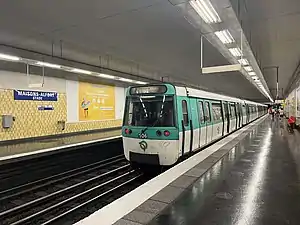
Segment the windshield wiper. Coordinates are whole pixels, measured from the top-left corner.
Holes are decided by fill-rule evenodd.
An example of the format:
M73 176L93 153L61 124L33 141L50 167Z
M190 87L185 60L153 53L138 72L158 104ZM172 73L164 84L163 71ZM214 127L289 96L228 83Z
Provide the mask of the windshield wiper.
M142 134L143 133L150 127L152 127L156 126L157 123L163 118L166 113L167 112L162 112L164 113L161 113L154 123L150 126L147 127L142 130Z
M153 127L162 119L165 114L165 112L163 112L165 101L166 97L164 94L163 99L161 109L157 119L156 120L152 125L151 127ZM150 127L147 127L143 129L142 132L143 133Z

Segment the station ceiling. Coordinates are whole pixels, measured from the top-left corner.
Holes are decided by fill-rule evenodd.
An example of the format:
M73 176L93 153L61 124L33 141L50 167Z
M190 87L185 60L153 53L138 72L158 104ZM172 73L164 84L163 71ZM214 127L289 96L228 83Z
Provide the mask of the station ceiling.
M21 1L11 0L1 2L0 13L0 48L14 48L32 51L33 58L38 53L75 61L125 72L132 73L157 79L163 76L165 80L169 78L189 84L194 84L208 90L257 101L267 101L264 96L238 72L204 75L200 74L200 33L185 18L173 3L180 4L186 0L169 1L165 0L111 0L107 1L91 0L87 1L77 0L33 0ZM251 32L251 38L257 57L261 61L261 66L279 66L279 87L286 89L288 82L297 66L299 58L299 45L300 31L296 28L300 21L300 5L298 0L244 0L250 15L247 19ZM228 63L224 57L213 47L205 41L204 46L204 64L208 66L223 65ZM276 88L276 78L274 70L267 70L265 76L266 80L270 89Z
M249 17L249 23L251 31L251 35L253 44L253 51L255 51L258 59L261 63L261 68L279 66L279 93L282 97L282 93L288 94L293 75L296 76L299 71L297 69L300 62L300 31L299 27L300 21L300 0L246 0L246 5ZM276 69L264 69L264 75L273 96L276 94Z

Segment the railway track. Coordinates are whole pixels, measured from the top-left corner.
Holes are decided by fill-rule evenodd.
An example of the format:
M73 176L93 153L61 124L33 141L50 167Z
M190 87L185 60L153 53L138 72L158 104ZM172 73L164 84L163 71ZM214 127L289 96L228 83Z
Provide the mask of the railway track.
M146 181L143 175L139 172L133 170L125 159L123 155L115 157L58 174L42 179L6 190L0 192L0 224L9 224L13 225L22 224L60 224L67 221L71 223L81 219L133 189Z
M118 155L123 154L122 142L118 139L105 142L95 143L77 147L55 151L45 155L40 155L35 157L18 160L7 163L0 161L0 192L13 187L18 186L60 173L64 171L75 169L86 165L101 161L108 158ZM105 149L110 149L110 151L105 151Z

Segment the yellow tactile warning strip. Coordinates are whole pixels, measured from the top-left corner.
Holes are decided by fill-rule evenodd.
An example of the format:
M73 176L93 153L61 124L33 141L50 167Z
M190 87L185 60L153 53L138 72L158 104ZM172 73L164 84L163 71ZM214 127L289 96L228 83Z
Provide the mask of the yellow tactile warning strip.
M64 129L63 131L57 121L66 121L67 117L67 108L66 93L58 93L58 101L15 101L13 95L13 90L4 89L0 89L0 125L2 124L2 116L7 114L15 116L15 120L12 127L7 129L0 127L0 141L11 140L34 137L45 136L76 132L109 128L120 127L122 123L122 120L91 121L87 122L66 123L65 131ZM52 105L55 110L43 111L38 110L39 105Z
M17 144L8 145L2 146L0 144L0 157L2 157L14 155L18 154L31 152L39 150L58 147L73 144L91 141L95 140L99 140L112 137L120 136L121 134L121 130L120 128L116 128L116 130L107 131L103 131L87 134L83 134L65 137L60 138L46 139L41 141L41 140L33 142L29 142Z

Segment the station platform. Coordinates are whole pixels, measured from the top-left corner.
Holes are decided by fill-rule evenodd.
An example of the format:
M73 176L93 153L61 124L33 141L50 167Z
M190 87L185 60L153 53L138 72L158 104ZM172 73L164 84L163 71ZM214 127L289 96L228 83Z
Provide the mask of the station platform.
M240 225L255 224L299 224L300 204L300 145L299 132L288 133L286 129L286 120L277 119L273 121L266 115L223 139L156 177L119 199L77 223L77 225L107 224L122 225L161 225L232 224Z
M12 143L0 142L0 164L6 162L36 155L46 154L60 150L73 148L95 143L109 141L115 139L121 138L121 129L119 126L118 128L108 129L101 131L64 136L60 137L49 138L41 138L33 139L22 142Z
M239 225L256 224L270 224L274 225L293 224L299 224L300 202L300 188L299 169L300 161L299 134L292 135L287 133L283 128L285 122L277 120L273 121L266 120L246 138L236 146L223 158L205 173L193 184L177 199L148 224L153 225L185 224L189 225L204 224L208 225L217 224L235 224ZM204 165L199 165L200 170Z

